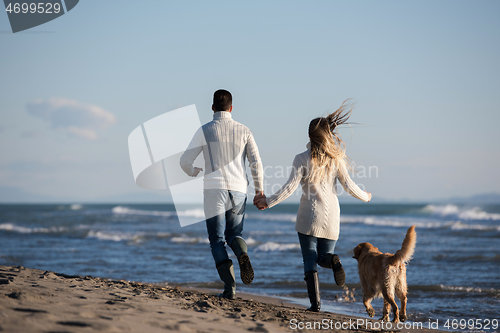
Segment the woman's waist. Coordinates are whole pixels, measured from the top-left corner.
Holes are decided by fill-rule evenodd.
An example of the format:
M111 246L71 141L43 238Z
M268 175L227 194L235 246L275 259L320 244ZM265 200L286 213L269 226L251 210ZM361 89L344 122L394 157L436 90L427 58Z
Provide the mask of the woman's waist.
M308 193L303 192L303 193L300 200L300 205L311 205L316 206L335 205L339 206L338 198L336 194L332 192L330 193L319 193L321 194L308 192Z

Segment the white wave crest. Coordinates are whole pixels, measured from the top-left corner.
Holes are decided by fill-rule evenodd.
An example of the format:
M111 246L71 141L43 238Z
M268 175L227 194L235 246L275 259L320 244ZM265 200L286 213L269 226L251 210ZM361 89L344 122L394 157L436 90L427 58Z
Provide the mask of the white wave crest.
M208 237L190 237L186 235L180 235L182 236L172 237L170 240L175 243L184 243L199 244L203 243L204 244L208 244L209 242ZM248 246L256 244L257 242L256 240L250 237L245 240L245 241Z
M262 220L279 221L296 222L296 214L278 213L261 213L257 214L247 214L247 218Z
M120 206L119 206L112 208L112 213L116 214L131 215L136 215L157 216L167 216L165 217L174 216L176 212L168 211L158 211L142 210L132 209Z
M438 228L448 228L454 230L468 230L491 231L500 231L500 225L469 224L459 221L445 221L434 219L408 218L408 217L378 217L372 216L341 216L341 223L361 223L367 225L395 227L409 227L415 224L417 228L431 229Z
M188 243L193 244L204 243L208 244L209 242L208 238L206 237L191 237L184 235L177 237L172 237L171 240L172 242L177 243Z
M98 231L90 230L88 234L87 233L87 237L92 238L96 238L100 240L105 240L119 242L119 241L130 240L138 241L139 239L142 235L138 234L129 234L117 232L112 232Z
M205 219L205 214L203 209L193 209L189 210L176 212L178 216L191 217L200 218Z
M246 244L249 245L254 245L258 242L256 240L250 237L247 237L249 238L245 239Z
M364 216L341 216L341 223L362 223L368 225L386 226L399 227L409 227L415 225L420 228L437 228L446 227L452 224L449 222L445 222L426 219L411 218L393 217L386 217Z
M301 246L297 243L290 243L286 244L280 243L271 242L267 242L265 243L260 245L256 247L253 251L256 252L264 252L285 251L297 249L301 248L299 247Z
M70 207L71 210L78 210L82 209L83 206L80 204L72 204Z
M446 205L428 205L423 208L424 211L427 211L434 215L445 217L452 217L457 218L463 220L500 220L500 214L492 213L488 213L484 211L479 207L461 207L451 204Z
M442 290L447 291L456 291L460 292L477 293L487 293L500 294L500 290L492 288L481 288L475 287L455 286L449 286L440 284L439 286Z
M2 230L20 233L55 233L62 232L67 230L67 228L63 227L40 228L32 228L19 226L11 223L2 223L4 224L0 224L0 230Z
M459 221L452 224L451 227L452 230L476 230L489 231L491 230L496 231L500 231L500 226L485 225L477 224L473 224L471 225L463 223Z
M201 209L194 209L176 212L174 211L166 211L144 210L133 209L121 206L117 206L112 209L112 213L116 214L129 215L155 216L168 217L175 216L179 216L199 218L205 218L204 211Z

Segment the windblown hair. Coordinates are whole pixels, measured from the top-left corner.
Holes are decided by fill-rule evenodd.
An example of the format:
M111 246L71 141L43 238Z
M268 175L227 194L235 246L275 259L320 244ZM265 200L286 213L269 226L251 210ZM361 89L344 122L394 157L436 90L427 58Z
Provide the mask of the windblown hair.
M331 177L335 169L343 167L351 168L351 164L350 160L345 153L345 144L339 134L335 131L338 125L346 124L353 110L353 104L348 103L349 100L345 100L342 104L339 109L325 117L316 118L311 121L309 127L309 134L311 146L311 157L310 168L307 176L309 181L314 184L319 183L323 178Z

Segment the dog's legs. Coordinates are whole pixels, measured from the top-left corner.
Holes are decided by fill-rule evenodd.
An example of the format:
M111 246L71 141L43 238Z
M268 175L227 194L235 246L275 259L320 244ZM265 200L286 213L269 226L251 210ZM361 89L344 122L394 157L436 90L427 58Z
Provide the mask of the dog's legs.
M397 289L396 287L396 296L400 299L401 305L401 310L399 315L399 319L401 322L405 322L407 318L406 315L406 305L407 301L406 292L405 293L406 289L405 287L404 290L402 290L399 285ZM406 288L406 283L405 286Z
M394 316L394 318L392 322L396 323L399 322L399 310L397 305L394 299L394 290L388 290L385 286L382 291L384 299L384 302L388 302L392 307Z
M398 283L396 287L396 296L400 299L401 305L401 309L400 313L399 318L401 322L405 322L407 318L406 315L407 296L406 298L407 292L406 272L406 268L403 264L401 268L401 273L399 276Z
M375 311L371 305L371 302L373 298L373 295L369 294L371 295L363 295L363 303L365 306L367 312L370 317L374 317L375 313Z
M390 303L385 300L385 297L384 299L383 316L384 317L380 318L381 321L388 322L389 320Z
M399 319L401 322L405 322L407 318L406 315L406 307L407 299L406 295L402 294L401 294L399 290L397 290L396 293L401 302L401 310L399 315Z

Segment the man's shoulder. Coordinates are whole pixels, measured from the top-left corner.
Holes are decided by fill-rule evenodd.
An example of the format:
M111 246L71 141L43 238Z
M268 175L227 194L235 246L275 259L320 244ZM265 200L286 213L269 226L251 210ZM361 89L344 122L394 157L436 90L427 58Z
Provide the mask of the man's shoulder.
M245 125L234 120L232 120L233 126L238 127L246 131L251 132L249 128Z
M251 134L251 130L245 125L236 121L233 119L225 119L224 121L226 124L229 123L231 127L240 129L242 132L246 133ZM213 120L203 125L202 126L201 128L205 130L215 127L220 126L221 122Z

